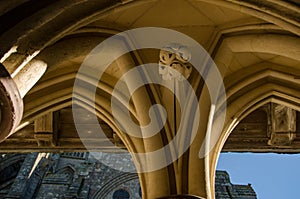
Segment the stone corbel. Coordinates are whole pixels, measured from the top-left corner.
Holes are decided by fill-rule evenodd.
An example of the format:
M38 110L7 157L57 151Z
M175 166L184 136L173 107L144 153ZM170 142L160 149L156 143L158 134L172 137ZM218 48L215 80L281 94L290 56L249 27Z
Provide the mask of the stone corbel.
M291 145L296 136L296 111L286 106L273 103L271 103L270 106L269 116L268 119L271 124L271 128L268 128L272 131L268 133L269 140L267 144L273 146L282 147Z
M52 147L57 146L57 130L54 125L54 121L55 122L53 118L54 113L52 112L50 112L38 118L34 121L34 133L35 131L34 138L35 138L37 142L39 147Z
M182 81L180 80L187 79L190 75L192 70L192 66L189 62L191 58L191 54L188 49L188 48L182 45L178 44L170 44L162 49L160 52L159 69L159 74L161 74L163 79L166 80L176 79Z

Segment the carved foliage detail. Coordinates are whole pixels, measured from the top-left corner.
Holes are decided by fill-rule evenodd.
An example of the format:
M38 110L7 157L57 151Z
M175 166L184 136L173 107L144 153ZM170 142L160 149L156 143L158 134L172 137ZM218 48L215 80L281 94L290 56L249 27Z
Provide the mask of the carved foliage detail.
M190 75L192 70L192 66L189 62L191 58L191 54L186 46L183 46L179 44L170 44L164 48L160 51L159 72L162 76L164 80L168 80L175 79L180 80L187 79Z

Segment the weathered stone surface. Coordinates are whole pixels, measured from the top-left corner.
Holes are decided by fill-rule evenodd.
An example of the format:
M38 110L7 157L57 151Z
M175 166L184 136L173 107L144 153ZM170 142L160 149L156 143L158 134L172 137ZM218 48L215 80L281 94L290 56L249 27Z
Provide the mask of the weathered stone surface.
M38 153L31 153L33 154L28 154L25 159L12 186L9 192L6 197L7 198L23 198L26 194L27 190L30 186L28 179L30 178L30 173L37 157L38 155Z
M0 142L1 142L14 133L15 129L19 124L21 120L23 112L23 102L18 89L16 85L4 66L0 63Z
M0 181L0 196L7 198L33 198L42 199L67 198L94 199L109 199L113 198L113 194L118 190L126 190L129 194L131 199L141 199L141 190L137 173L127 173L115 170L99 161L106 161L105 158L109 158L109 155L98 155L96 160L92 155L90 158L88 153L75 153L53 154L40 160L40 161L30 177L29 175L38 155L37 153L29 154L26 156L22 155L6 156L5 160L0 161L0 165L5 162L9 164L8 159L14 159L19 156L25 160L21 167L17 169L18 174L15 178L13 183L8 190L1 189L2 186L5 182ZM233 185L230 181L228 173L224 171L217 171L216 176L216 199L256 199L256 195L253 189L250 185ZM184 199L201 198L196 196L186 195L176 195L160 198L163 199L175 199L180 198ZM132 160L120 159L118 164L130 165L134 168ZM8 167L13 165L5 165ZM0 176L1 180L4 176ZM1 175L3 170L0 170Z
M270 140L268 142L269 145L278 146L286 146L291 145L293 141L296 137L296 111L291 108L285 106L272 103L271 106L271 118L272 128Z

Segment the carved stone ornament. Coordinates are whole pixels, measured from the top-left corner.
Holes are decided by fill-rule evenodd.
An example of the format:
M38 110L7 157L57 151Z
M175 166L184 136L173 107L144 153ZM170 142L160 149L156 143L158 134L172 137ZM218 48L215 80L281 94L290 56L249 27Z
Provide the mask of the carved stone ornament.
M174 43L167 46L163 48L160 52L159 70L159 74L161 74L163 79L166 80L176 79L180 81L187 79L190 75L192 70L192 66L189 62L191 58L191 54L186 46Z
M291 145L296 136L296 111L290 108L283 105L272 103L270 112L271 114L270 121L272 125L271 127L271 131L270 138L268 142L269 145L276 146L287 146Z

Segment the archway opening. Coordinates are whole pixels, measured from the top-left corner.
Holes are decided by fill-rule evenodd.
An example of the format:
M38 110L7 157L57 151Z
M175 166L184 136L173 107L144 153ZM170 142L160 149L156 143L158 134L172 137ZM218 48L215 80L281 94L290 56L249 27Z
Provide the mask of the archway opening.
M296 185L299 181L300 172L297 168L300 162L299 147L300 149L299 140L300 136L299 121L300 116L298 111L284 105L273 103L267 103L252 112L243 119L239 123L231 133L222 149L218 162L217 169L221 170L225 173L221 179L216 175L215 181L216 185L215 192L217 197L221 189L217 185L222 184L222 189L226 189L228 195L234 198L236 194L242 193L249 198L293 198L298 194Z

